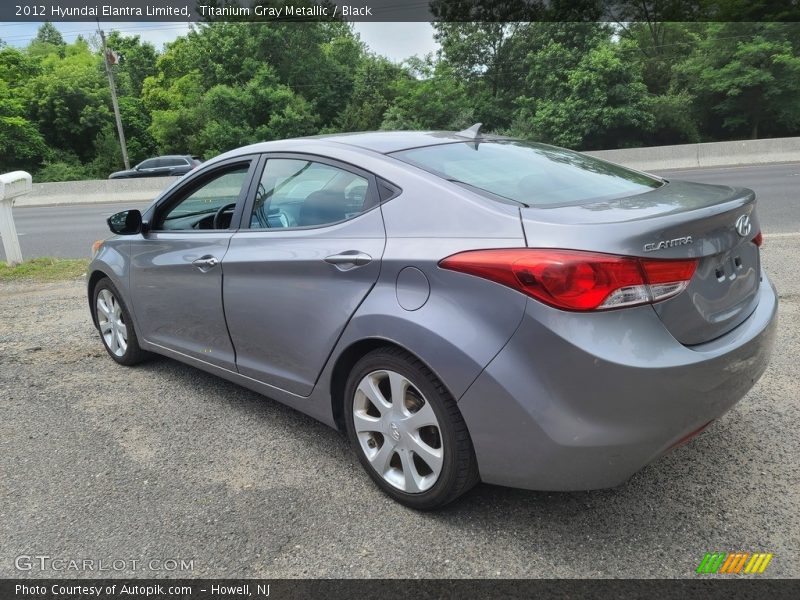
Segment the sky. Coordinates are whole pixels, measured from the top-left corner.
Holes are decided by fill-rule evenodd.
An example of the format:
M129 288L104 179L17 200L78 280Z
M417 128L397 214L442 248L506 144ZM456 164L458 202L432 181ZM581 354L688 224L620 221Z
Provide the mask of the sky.
M368 47L374 52L397 62L414 55L423 56L430 52L435 52L438 47L433 38L433 29L428 22L398 22L394 23L376 22L356 22L354 27ZM140 35L143 40L151 42L159 49L167 42L188 31L188 24L173 22L156 23L150 22L118 22L101 24L106 31L114 29L128 35ZM40 23L6 23L0 23L0 39L13 46L25 46L35 35ZM71 42L81 33L87 38L97 30L93 23L54 23L67 42Z

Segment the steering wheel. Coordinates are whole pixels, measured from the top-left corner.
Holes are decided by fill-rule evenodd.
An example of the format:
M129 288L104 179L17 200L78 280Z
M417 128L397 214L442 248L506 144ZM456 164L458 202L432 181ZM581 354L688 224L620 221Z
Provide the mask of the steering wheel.
M235 202L221 206L216 212L213 219L213 229L224 229L221 225L222 216L225 212L235 208L236 204Z

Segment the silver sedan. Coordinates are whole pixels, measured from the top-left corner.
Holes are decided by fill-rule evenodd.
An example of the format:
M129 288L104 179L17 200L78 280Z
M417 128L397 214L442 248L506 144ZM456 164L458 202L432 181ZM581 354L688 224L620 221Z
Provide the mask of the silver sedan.
M777 296L760 265L761 234L752 190L665 180L560 148L480 134L477 126L463 132L376 132L276 141L244 147L210 160L163 192L146 211L123 211L108 219L113 236L97 247L87 281L93 321L111 358L130 366L154 353L180 360L276 399L346 433L367 473L391 498L417 509L433 509L453 500L479 482L542 490L582 490L619 485L650 461L693 437L738 402L766 369L776 326Z

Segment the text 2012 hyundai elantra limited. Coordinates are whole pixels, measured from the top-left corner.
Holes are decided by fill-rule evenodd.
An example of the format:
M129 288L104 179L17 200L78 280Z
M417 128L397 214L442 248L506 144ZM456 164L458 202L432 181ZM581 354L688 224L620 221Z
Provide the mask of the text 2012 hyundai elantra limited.
M776 328L777 295L760 266L761 235L751 190L664 180L563 149L479 134L475 128L460 133L386 132L328 136L261 143L225 153L173 184L143 213L127 210L108 219L114 235L99 247L89 270L88 289L93 319L113 360L131 366L151 351L175 358L272 397L347 433L367 474L394 499L414 508L433 508L454 500L479 481L538 490L583 490L617 485L652 460L698 432L740 400L766 368Z

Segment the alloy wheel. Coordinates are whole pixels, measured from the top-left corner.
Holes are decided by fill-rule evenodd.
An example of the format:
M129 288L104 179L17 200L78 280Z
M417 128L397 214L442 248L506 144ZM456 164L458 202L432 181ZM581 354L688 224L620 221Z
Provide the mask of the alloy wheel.
M102 289L98 294L96 302L96 312L98 325L105 344L111 353L118 357L122 357L126 352L128 345L128 333L121 305L112 292L108 289Z
M407 493L423 493L436 483L442 470L444 453L441 430L432 406L408 378L392 370L378 370L370 373L362 379L356 389L353 405L353 420L355 430L361 449L372 467L390 485Z

